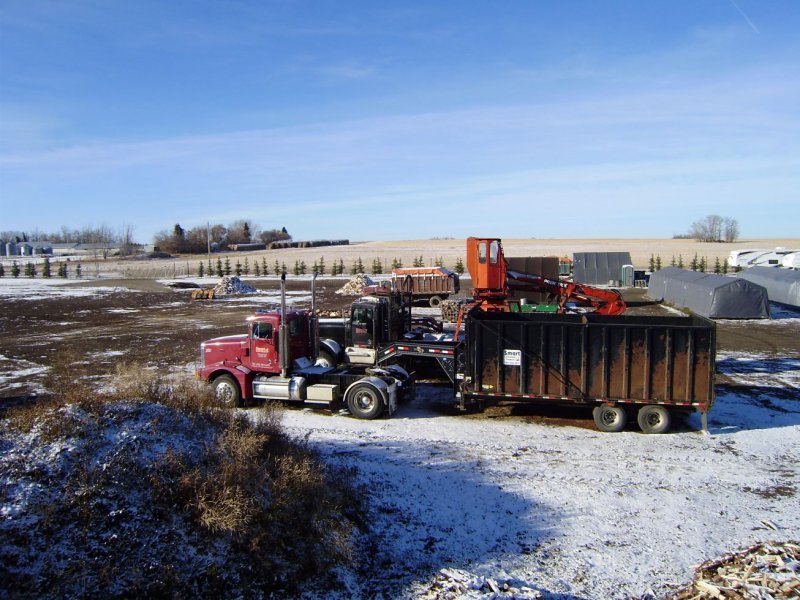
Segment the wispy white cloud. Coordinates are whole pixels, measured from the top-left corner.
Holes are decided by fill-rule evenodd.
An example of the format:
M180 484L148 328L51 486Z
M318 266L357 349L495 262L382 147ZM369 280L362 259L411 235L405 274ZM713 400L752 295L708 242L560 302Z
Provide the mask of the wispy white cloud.
M471 102L464 108L389 114L302 125L119 143L54 144L50 149L13 143L0 153L0 195L4 204L35 196L45 204L81 199L94 204L113 199L153 213L158 229L173 221L249 218L266 223L298 219L298 212L321 217L301 220L304 227L355 227L351 214L363 211L362 227L386 229L387 219L405 209L426 215L414 223L423 237L437 234L432 228L453 228L438 234L466 235L479 214L480 223L502 235L544 235L536 229L546 220L553 235L569 235L569 226L602 231L631 227L668 228L667 236L709 212L751 211L754 198L766 199L790 217L800 215L787 201L800 187L800 78L785 77L795 64L787 61L755 62L710 76L690 69L660 69L685 51L676 49L668 59L634 58L611 66L594 77L591 63L572 62L569 75L556 70L520 70L516 79L532 85L592 79L596 83L508 102ZM303 68L322 70L330 77L358 79L379 77L379 63L331 60L326 66L310 60ZM573 216L559 219L556 208Z

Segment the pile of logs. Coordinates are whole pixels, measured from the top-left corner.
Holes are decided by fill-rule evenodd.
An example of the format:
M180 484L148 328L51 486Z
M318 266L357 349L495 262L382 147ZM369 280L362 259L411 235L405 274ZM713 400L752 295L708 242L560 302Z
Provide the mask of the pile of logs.
M518 600L535 600L543 597L540 591L509 581L505 582L500 580L479 576L459 569L451 568L442 568L435 577L432 583L428 585L426 590L418 592L415 596L425 600L460 600L472 598L477 599L490 598L494 599L503 598Z
M243 283L238 276L226 276L222 278L222 282L214 288L214 296L225 295L248 294L257 292L256 288Z
M443 300L440 305L443 322L448 322L455 323L457 319L460 308L466 303L470 302L470 299L461 298L452 300L454 299Z
M800 542L787 542L785 543L765 543L756 545L742 552L730 554L705 562L697 567L693 583L685 589L672 596L672 600L738 599L800 599Z
M356 296L361 295L363 288L375 285L375 282L367 276L363 274L359 274L354 276L341 288L334 293L341 295Z

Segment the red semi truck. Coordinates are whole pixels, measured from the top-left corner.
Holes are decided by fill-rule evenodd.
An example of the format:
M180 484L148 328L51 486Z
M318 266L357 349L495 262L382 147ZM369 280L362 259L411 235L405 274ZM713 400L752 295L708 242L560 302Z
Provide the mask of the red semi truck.
M401 366L350 365L338 367L329 352L339 352L334 342L329 342L320 350L315 306L311 311L286 311L284 275L280 310L260 311L248 319L247 333L208 340L201 344L199 367L196 371L196 378L212 383L219 401L232 406L254 399L291 401L333 407L344 404L354 416L367 419L375 418L386 412L390 414L396 409L398 401L413 393L413 379Z

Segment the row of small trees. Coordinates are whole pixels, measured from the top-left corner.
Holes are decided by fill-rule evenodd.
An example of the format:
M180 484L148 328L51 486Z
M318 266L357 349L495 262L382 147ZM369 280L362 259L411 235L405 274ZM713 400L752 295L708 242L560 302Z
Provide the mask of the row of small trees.
M286 263L276 259L270 264L264 256L260 261L256 259L251 265L248 257L244 257L243 262L237 259L236 263L232 265L230 257L218 257L213 264L210 258L207 262L201 261L197 264L197 277L214 276L218 277L234 275L239 276L244 275L267 276L271 274L279 275L289 273ZM303 275L309 273L327 274L328 270L324 257L321 257L310 266L303 260L296 260L291 271L294 275ZM354 275L368 273L363 261L361 256L350 265L349 274ZM341 258L330 266L330 276L345 275L346 270L344 262ZM384 267L380 258L376 257L372 262L370 274L377 275L384 273ZM457 274L464 274L464 268L463 260L458 257L453 269ZM392 268L403 268L403 262L395 257L391 264ZM420 257L414 259L414 267L424 266L424 259ZM443 266L443 258L434 261L435 266Z
M23 268L15 260L13 262L9 270L10 277L18 278L21 274L29 278L34 278L38 275L36 263L26 262ZM44 278L53 278L52 266L50 260L46 257L42 264L41 276ZM61 262L57 264L56 272L56 276L65 279L69 277L69 265L65 262ZM81 264L77 263L75 267L75 278L81 278L82 274ZM0 278L6 277L6 270L3 264L0 262Z
M688 263L688 268L693 271L705 272L709 272L709 264L706 257L698 257L696 252L694 256ZM719 257L715 257L712 272L716 274L726 274L730 271L726 260L721 261ZM651 272L660 271L663 267L661 256L651 254L649 262L649 269ZM676 267L683 269L687 267L683 259L682 255L678 255L677 260L673 254L669 266Z

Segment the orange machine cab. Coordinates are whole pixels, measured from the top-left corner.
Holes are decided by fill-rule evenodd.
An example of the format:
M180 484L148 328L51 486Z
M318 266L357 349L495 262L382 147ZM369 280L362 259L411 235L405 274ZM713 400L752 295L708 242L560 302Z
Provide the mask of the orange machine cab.
M482 295L506 294L506 265L500 240L495 238L476 238L470 237L467 241L467 266L472 278L473 288Z

